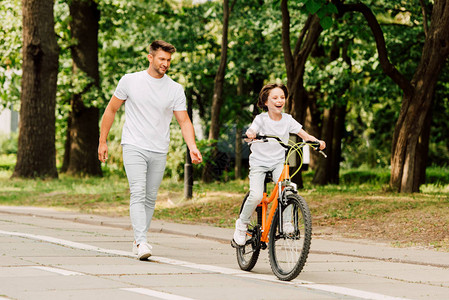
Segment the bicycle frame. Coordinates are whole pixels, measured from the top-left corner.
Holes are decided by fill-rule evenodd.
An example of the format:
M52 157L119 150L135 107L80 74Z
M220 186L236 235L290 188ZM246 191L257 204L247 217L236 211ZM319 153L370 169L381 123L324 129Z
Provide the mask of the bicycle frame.
M261 229L262 233L261 240L263 242L268 243L268 236L274 215L276 211L278 205L279 191L280 182L290 179L289 169L289 165L285 164L282 172L274 188L271 192L269 196L267 194L264 190L263 196L261 202L258 206L262 206L262 220ZM269 203L272 203L269 214L267 219L267 215L268 207Z

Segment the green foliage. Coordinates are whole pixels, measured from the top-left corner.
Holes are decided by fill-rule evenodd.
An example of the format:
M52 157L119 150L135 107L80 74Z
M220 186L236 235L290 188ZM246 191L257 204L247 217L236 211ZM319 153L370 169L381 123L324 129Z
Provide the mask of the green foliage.
M186 145L183 139L181 129L177 123L174 118L170 126L170 141L165 172L165 175L171 177L173 180L178 181L182 179L184 174L184 165L186 161Z
M371 184L375 184L384 185L389 183L390 177L390 173L388 169L365 169L351 169L342 171L340 176L340 180L341 184L347 185L352 184L364 184L366 183Z
M340 180L341 184L346 185L355 185L366 184L377 185L382 186L388 184L390 179L390 170L386 168L370 168L363 167L356 169L346 169L341 172L340 176ZM446 168L436 167L430 167L426 169L426 184L431 185L443 186L449 184L449 172Z
M11 135L10 136L4 135L0 135L0 155L4 155L17 154L18 142L18 134L16 133L11 133Z
M14 108L17 109L19 104L20 96L20 92L21 66L22 62L21 49L22 25L21 18L21 9L20 0L9 0L11 1L2 2L2 6L0 9L0 90L0 109L6 107L10 107L10 104L14 104Z
M103 173L106 177L109 174L120 174L125 175L124 170L122 153L121 140L121 136L122 130L125 120L125 116L123 110L118 110L115 120L110 130L108 137L108 158L106 162L102 163L102 167Z
M439 167L431 167L426 169L426 183L429 184L433 184L438 186L447 185L449 184L449 172L447 168Z
M14 154L6 154L0 153L0 174L5 171L12 172L16 163L16 155Z
M341 18L332 20L336 10L334 5L324 0L288 1L291 18L291 37L299 34L308 15L316 12L324 29L320 37L319 44L307 62L304 83L307 89L316 95L321 111L335 104L344 105L348 108L345 136L343 142L344 168L389 166L392 135L401 104L402 92L394 82L384 74L379 63L375 42L366 21L360 13L346 14ZM155 39L165 39L177 47L169 75L183 85L191 107L198 110L203 128L207 132L210 116L210 106L213 95L214 79L221 53L222 5L221 1L208 1L202 4L194 4L190 1L112 0L98 0L98 6L101 13L99 36L99 50L101 90L92 89L85 104L99 107L102 113L120 78L126 73L143 70L149 66L146 58L148 44ZM281 41L281 21L280 0L249 0L236 2L230 17L228 61L224 95L225 99L221 112L221 136L219 141L229 152L233 151L230 129L236 124L241 127L251 123L251 112L261 86L269 81L285 82L286 78ZM420 6L414 2L398 1L368 0L363 2L371 8L379 21L383 31L390 61L410 79L420 60L424 38ZM73 74L70 48L74 43L69 30L70 14L66 0L58 0L55 4L55 28L60 49L56 117L58 166L62 161L71 96L86 87L91 81L84 73ZM21 9L19 0L9 0L0 9L0 106L18 109L20 96L21 62ZM449 115L449 65L445 64L435 94L429 150L429 165L448 166ZM167 167L167 176L182 179L185 149L179 130L174 125ZM120 133L123 118L120 113L109 136L110 157L104 169L112 173L124 173L121 159ZM209 142L199 141L206 160L211 155ZM14 153L14 141L2 142L2 151ZM328 57L335 45L340 49L339 58L332 60ZM345 46L351 65L340 57ZM238 90L238 83L243 83L243 92ZM194 171L198 174L202 167L197 166ZM232 176L232 171L227 170L227 177ZM296 46L293 38L291 48Z

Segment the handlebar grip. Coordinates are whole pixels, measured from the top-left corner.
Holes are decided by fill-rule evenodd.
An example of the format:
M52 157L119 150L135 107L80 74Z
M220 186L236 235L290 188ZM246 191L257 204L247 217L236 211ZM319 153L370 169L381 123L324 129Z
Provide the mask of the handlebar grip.
M321 144L317 141L308 141L307 144L312 147L315 151L319 152L324 158L327 158L327 156L323 151L319 149L320 145Z
M318 151L320 146L320 143L317 141L307 141L307 144L313 148L314 150Z
M263 139L267 137L265 135L261 135L258 133L257 132L255 140L256 139ZM243 139L247 139L249 137L245 134L242 134L241 138Z

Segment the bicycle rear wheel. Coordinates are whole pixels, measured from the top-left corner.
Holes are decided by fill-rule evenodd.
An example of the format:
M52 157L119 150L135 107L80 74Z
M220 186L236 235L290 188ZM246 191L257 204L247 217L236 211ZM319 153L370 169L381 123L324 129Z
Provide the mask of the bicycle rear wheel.
M261 235L262 213L261 207L257 207L255 211L250 218L250 222L248 226L246 242L244 246L238 247L236 249L236 253L237 259L239 266L242 270L249 271L254 267L258 259L260 253L261 245L260 239ZM245 197L241 206L240 211L241 212L250 193L247 193Z
M286 205L282 205L282 222L280 222L280 212L278 207L272 222L269 234L269 258L272 271L280 280L288 281L296 278L303 268L307 258L310 249L312 229L311 216L307 203L301 196L294 194L288 194L286 200ZM287 227L291 227L288 233ZM289 222L292 225L286 226ZM284 233L284 226L286 229Z

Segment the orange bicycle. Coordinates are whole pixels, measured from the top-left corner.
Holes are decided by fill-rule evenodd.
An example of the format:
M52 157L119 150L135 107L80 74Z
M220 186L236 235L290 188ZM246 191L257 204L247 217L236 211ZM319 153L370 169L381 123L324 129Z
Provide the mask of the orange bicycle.
M265 180L263 198L252 215L248 226L246 243L242 247L232 242L232 245L236 250L238 264L242 270L250 271L255 266L261 250L268 248L270 265L273 272L280 280L287 281L296 278L303 268L309 252L311 242L312 228L311 214L305 199L297 194L297 186L290 180L300 168L291 176L288 162L290 155L296 152L302 157L302 149L306 144L318 151L319 146L319 142L301 142L291 145L284 144L279 137L259 135L255 138L266 142L268 138L276 139L286 150L286 157L283 170L271 193L267 195L267 184L273 181L271 172L267 173ZM241 206L241 211L248 197L249 193L245 197ZM319 151L324 156L324 152Z

